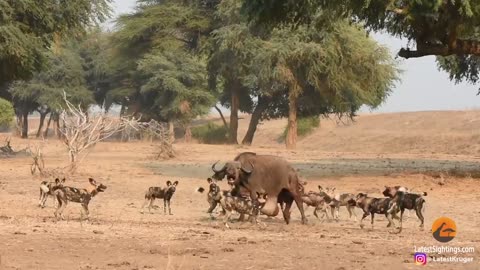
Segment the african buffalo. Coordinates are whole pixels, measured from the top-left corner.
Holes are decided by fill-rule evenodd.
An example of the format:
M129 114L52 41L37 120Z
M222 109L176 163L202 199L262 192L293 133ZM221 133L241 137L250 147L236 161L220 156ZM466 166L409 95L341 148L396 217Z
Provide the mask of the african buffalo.
M232 162L228 162L220 169L215 168L216 163L211 166L214 173L213 178L221 180L226 177L229 183L233 186L232 195L234 196L243 190L249 191L252 200L258 201L258 196L266 195L267 201L260 211L268 216L276 216L279 211L278 203L285 203L285 207L283 210L283 215L286 223L289 224L290 218L290 209L294 200L301 214L303 225L307 222L304 212L300 189L301 187L299 179L295 170L287 161L282 158L270 155L260 155L250 152L245 152L238 155Z

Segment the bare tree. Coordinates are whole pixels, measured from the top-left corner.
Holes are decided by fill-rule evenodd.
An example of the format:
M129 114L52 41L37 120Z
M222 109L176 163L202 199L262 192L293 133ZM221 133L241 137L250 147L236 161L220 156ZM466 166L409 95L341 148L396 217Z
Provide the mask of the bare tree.
M67 98L64 91L64 100L66 107L60 114L60 121L62 124L60 131L62 135L62 140L68 149L72 171L73 172L76 170L79 160L78 158L80 154L85 153L82 159L88 154L85 151L96 145L97 143L106 139L117 133L121 132L124 128L128 119L121 117L121 119L110 117L104 112L94 115L90 115L79 106L74 106Z
M61 168L51 168L47 169L45 166L45 162L43 156L42 150L44 142L40 144L28 147L28 151L32 158L31 170L31 174L34 175L38 172L41 178L62 177L67 177L71 172L71 167L69 166Z

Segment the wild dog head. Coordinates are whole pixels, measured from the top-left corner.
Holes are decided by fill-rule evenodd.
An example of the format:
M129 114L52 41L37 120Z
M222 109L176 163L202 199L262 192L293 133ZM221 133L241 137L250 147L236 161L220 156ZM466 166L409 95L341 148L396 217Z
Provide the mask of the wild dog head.
M104 192L107 188L107 186L106 186L101 183L96 183L98 182L94 179L92 178L88 178L89 182L91 185L92 186L90 190L89 190L92 195L95 195L99 193L100 192Z
M176 188L179 182L177 181L173 182L173 185L171 181L167 181L166 183L167 185L167 189L166 187L165 193L170 195L170 196L174 194L176 190Z
M389 186L385 186L385 190L381 193L386 197L393 198L396 194L396 193L400 191L403 192L407 192L407 189L405 187L397 186L392 186L394 187Z
M361 205L362 205L365 200L366 200L367 196L367 194L365 193L358 193L355 197L347 201L348 205L352 206Z

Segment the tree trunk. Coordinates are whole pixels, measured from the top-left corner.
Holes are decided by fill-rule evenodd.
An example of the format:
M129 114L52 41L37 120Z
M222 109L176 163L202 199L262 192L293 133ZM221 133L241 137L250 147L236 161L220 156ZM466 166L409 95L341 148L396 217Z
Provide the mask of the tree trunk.
M168 122L169 130L169 136L170 136L169 138L171 143L173 143L175 140L175 135L174 124L173 120L169 120Z
M230 121L229 138L229 142L233 144L238 144L237 134L238 130L238 121L239 99L238 94L239 88L239 83L235 82L232 87L231 100L231 108Z
M24 138L28 138L28 114L29 116L28 110L24 110L23 113L23 117L22 115L23 120L22 131L21 137Z
M192 136L191 127L190 123L186 123L188 124L185 124L185 142L190 143L192 139Z
M286 145L287 149L295 149L297 140L297 95L294 93L290 93L289 96L289 108L288 127L286 139Z
M226 129L228 130L229 128L225 118L222 112L219 107L215 105L215 108L221 117L221 118Z
M50 127L53 116L53 113L50 113L50 115L49 119L47 123L47 125L44 131L43 137L46 138L48 138L48 134L49 128Z
M62 137L60 130L60 121L59 116L56 112L54 119L54 124L55 122L54 128L54 132L55 134L58 138L59 139L63 138Z
M263 113L267 107L269 99L268 98L263 96L259 96L257 105L254 110L251 116L251 118L248 129L242 142L243 145L251 145L253 141L254 135Z
M39 138L41 136L43 127L44 126L44 122L47 115L49 113L48 110L46 111L40 111L40 120L38 130L36 136L36 138Z
M21 112L16 112L16 133L18 137L21 137L23 128L23 117Z

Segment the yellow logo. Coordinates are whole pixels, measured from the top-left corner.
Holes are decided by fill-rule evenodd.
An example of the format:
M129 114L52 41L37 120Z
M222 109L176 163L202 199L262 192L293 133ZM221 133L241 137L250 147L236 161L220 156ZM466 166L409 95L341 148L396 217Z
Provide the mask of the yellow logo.
M433 222L432 229L432 233L434 238L438 241L444 243L448 242L454 239L456 235L457 232L457 228L455 223L452 219L445 217L441 217L437 219Z

